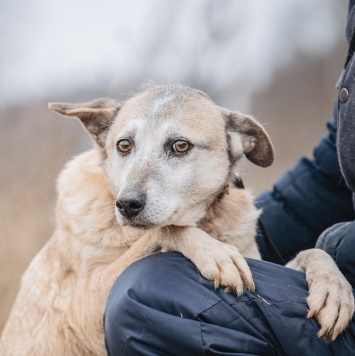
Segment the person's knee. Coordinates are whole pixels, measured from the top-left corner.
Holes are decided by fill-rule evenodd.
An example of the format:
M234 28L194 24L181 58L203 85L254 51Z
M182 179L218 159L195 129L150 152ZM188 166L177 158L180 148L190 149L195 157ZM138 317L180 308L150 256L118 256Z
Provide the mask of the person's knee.
M105 343L109 354L120 354L119 350L125 349L132 344L131 339L139 336L141 332L139 328L144 324L145 333L153 335L155 331L150 329L155 327L156 323L162 324L167 315L180 317L181 310L187 318L195 318L195 311L206 309L211 301L207 299L193 298L199 293L203 294L207 285L213 291L212 284L201 277L192 263L181 254L176 253L166 253L153 255L138 261L127 268L115 281L108 298L104 315L104 325ZM147 322L147 314L150 320L155 320L155 323ZM190 307L186 311L186 306Z
M129 278L130 271L127 269L128 277L118 278L114 284L107 300L104 315L104 335L106 348L109 355L115 354L124 347L126 328L122 322L130 312L134 306L134 304L130 303L129 296L131 288L133 288L135 283L134 278Z
M127 312L128 301L135 301L155 309L170 312L167 307L173 298L184 300L187 294L186 289L193 291L199 288L212 287L211 283L203 278L197 271L194 265L180 253L174 252L153 255L140 260L128 267L117 279L112 288L106 304L105 321L107 326L110 320ZM182 291L181 286L186 287Z
M164 267L164 263L169 254L161 254L142 259L128 267L117 279L114 284L107 300L104 315L104 327L105 343L109 354L116 354L116 350L122 350L126 341L127 335L134 335L134 324L135 316L141 312L139 310L142 303L147 303L149 299L157 297L152 294L159 291L154 286L157 279L157 274L160 274L159 270Z
M157 289L153 287L158 278L163 280L165 274L160 271L164 269L164 265L170 254L158 254L160 255L155 255L144 258L129 266L117 279L113 285L107 301L106 307L105 316L109 313L115 315L120 315L125 312L127 298L143 301L151 295Z

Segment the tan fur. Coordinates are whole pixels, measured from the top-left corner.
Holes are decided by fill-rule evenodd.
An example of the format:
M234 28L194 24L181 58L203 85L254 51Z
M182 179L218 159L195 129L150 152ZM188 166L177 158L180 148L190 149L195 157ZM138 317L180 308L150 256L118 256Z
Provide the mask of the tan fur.
M224 124L231 114L220 108L198 91L178 86L160 86L145 90L122 105L110 99L82 105L52 105L53 109L64 114L78 116L98 145L94 149L78 156L68 163L58 179L57 226L53 235L31 263L23 277L20 291L1 337L0 355L105 355L102 319L107 296L115 280L126 267L141 258L157 252L180 251L195 264L203 276L214 282L215 287L224 286L240 295L245 288L255 289L249 268L242 256L260 258L255 240L256 222L259 215L253 204L253 197L249 191L230 187L221 200L216 199L230 179L244 151L248 158L260 165L267 165L272 163L272 148L265 130L251 118L241 119L241 114L237 113L238 125ZM128 124L137 117L144 116L142 123L152 118L159 118L151 124L158 132L161 126L170 130L178 124L186 129L186 135L191 134L197 147L188 156L181 158L166 158L168 166L177 165L175 180L183 186L184 176L178 175L185 163L191 161L191 166L196 170L195 183L188 181L189 196L183 197L187 207L180 208L179 203L165 222L142 229L136 228L115 213L116 196L129 184L149 192L156 176L163 180L162 172L157 165L159 160L166 160L150 146L151 140L135 142L146 146L143 153L135 152L139 164L125 165L133 174L127 178L115 164L122 159L115 151L115 140ZM346 327L353 313L354 303L351 289L329 256L319 250L311 250L301 254L290 264L305 273L310 286L309 306L310 316L317 315L322 328L319 335L330 335L333 339ZM141 124L139 120L134 128L139 131ZM203 164L199 166L197 159L203 159ZM151 169L155 173L148 176ZM244 120L249 127L243 126Z

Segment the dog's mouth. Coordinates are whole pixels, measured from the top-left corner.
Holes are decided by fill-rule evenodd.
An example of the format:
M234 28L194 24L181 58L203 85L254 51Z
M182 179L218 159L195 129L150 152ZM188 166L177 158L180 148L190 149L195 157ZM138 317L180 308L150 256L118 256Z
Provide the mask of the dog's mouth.
M132 227L143 230L146 230L156 225L153 224L149 224L151 225L145 224L140 224L136 223L132 222L134 223L128 223L127 225L131 226Z
M120 219L118 219L119 224L122 226L128 226L139 229L144 230L146 230L157 226L157 224L145 221L140 221L142 220L137 218L133 219L129 219L125 217L121 216Z

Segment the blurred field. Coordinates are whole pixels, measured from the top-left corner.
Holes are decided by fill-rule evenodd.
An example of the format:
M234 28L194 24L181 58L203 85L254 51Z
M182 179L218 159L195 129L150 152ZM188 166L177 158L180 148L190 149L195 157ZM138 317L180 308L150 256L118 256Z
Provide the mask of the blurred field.
M337 94L335 86L343 66L347 46L344 40L340 39L338 44L329 56L317 60L305 57L301 55L294 59L293 63L286 69L279 72L270 88L254 96L252 106L251 113L263 123L271 138L275 149L275 162L270 168L262 169L249 164L244 173L248 185L256 188L256 192L271 187L275 179L302 156L311 156L314 148L321 137L327 133L326 122L332 119L334 100Z
M1 190L0 211L0 239L1 243L0 258L0 329L3 326L19 284L22 273L36 252L41 248L52 232L54 227L55 181L59 171L75 150L82 134L78 127L69 129L59 120L52 119L44 103L33 107L21 107L9 109L1 114L2 127L1 132L0 149L2 153L0 183Z
M56 199L55 188L56 177L63 166L73 155L90 147L90 141L78 121L61 118L47 110L47 99L20 106L8 106L0 112L0 148L1 156L0 195L0 330L2 329L18 289L22 273L33 257L50 236L55 226L54 208ZM295 55L290 63L278 72L270 86L252 96L248 111L262 122L270 135L275 147L276 160L273 166L265 170L248 164L242 172L246 186L253 188L256 193L270 188L277 177L303 155L309 156L320 137L326 133L325 122L331 118L333 101L336 94L334 86L345 59L346 47L345 39L340 35L337 44L330 52L321 56L309 57L303 54ZM238 84L223 91L217 90L197 81L197 86L208 93L218 103L231 109L244 110L245 103L239 96L243 90ZM139 82L131 82L124 88L111 88L109 92L100 91L80 93L67 91L64 99L60 97L54 100L90 100L95 97L108 95L116 97L137 86ZM194 86L195 80L189 77L185 84Z

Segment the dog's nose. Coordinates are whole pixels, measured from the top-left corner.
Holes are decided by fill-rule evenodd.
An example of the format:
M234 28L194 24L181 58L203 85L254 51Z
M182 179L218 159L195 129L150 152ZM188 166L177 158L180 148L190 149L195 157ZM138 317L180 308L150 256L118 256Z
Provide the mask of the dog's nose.
M124 192L120 195L116 201L116 206L121 214L122 215L127 218L130 219L138 215L142 211L144 207L146 202L146 198L145 194L140 191L136 190L129 190Z

